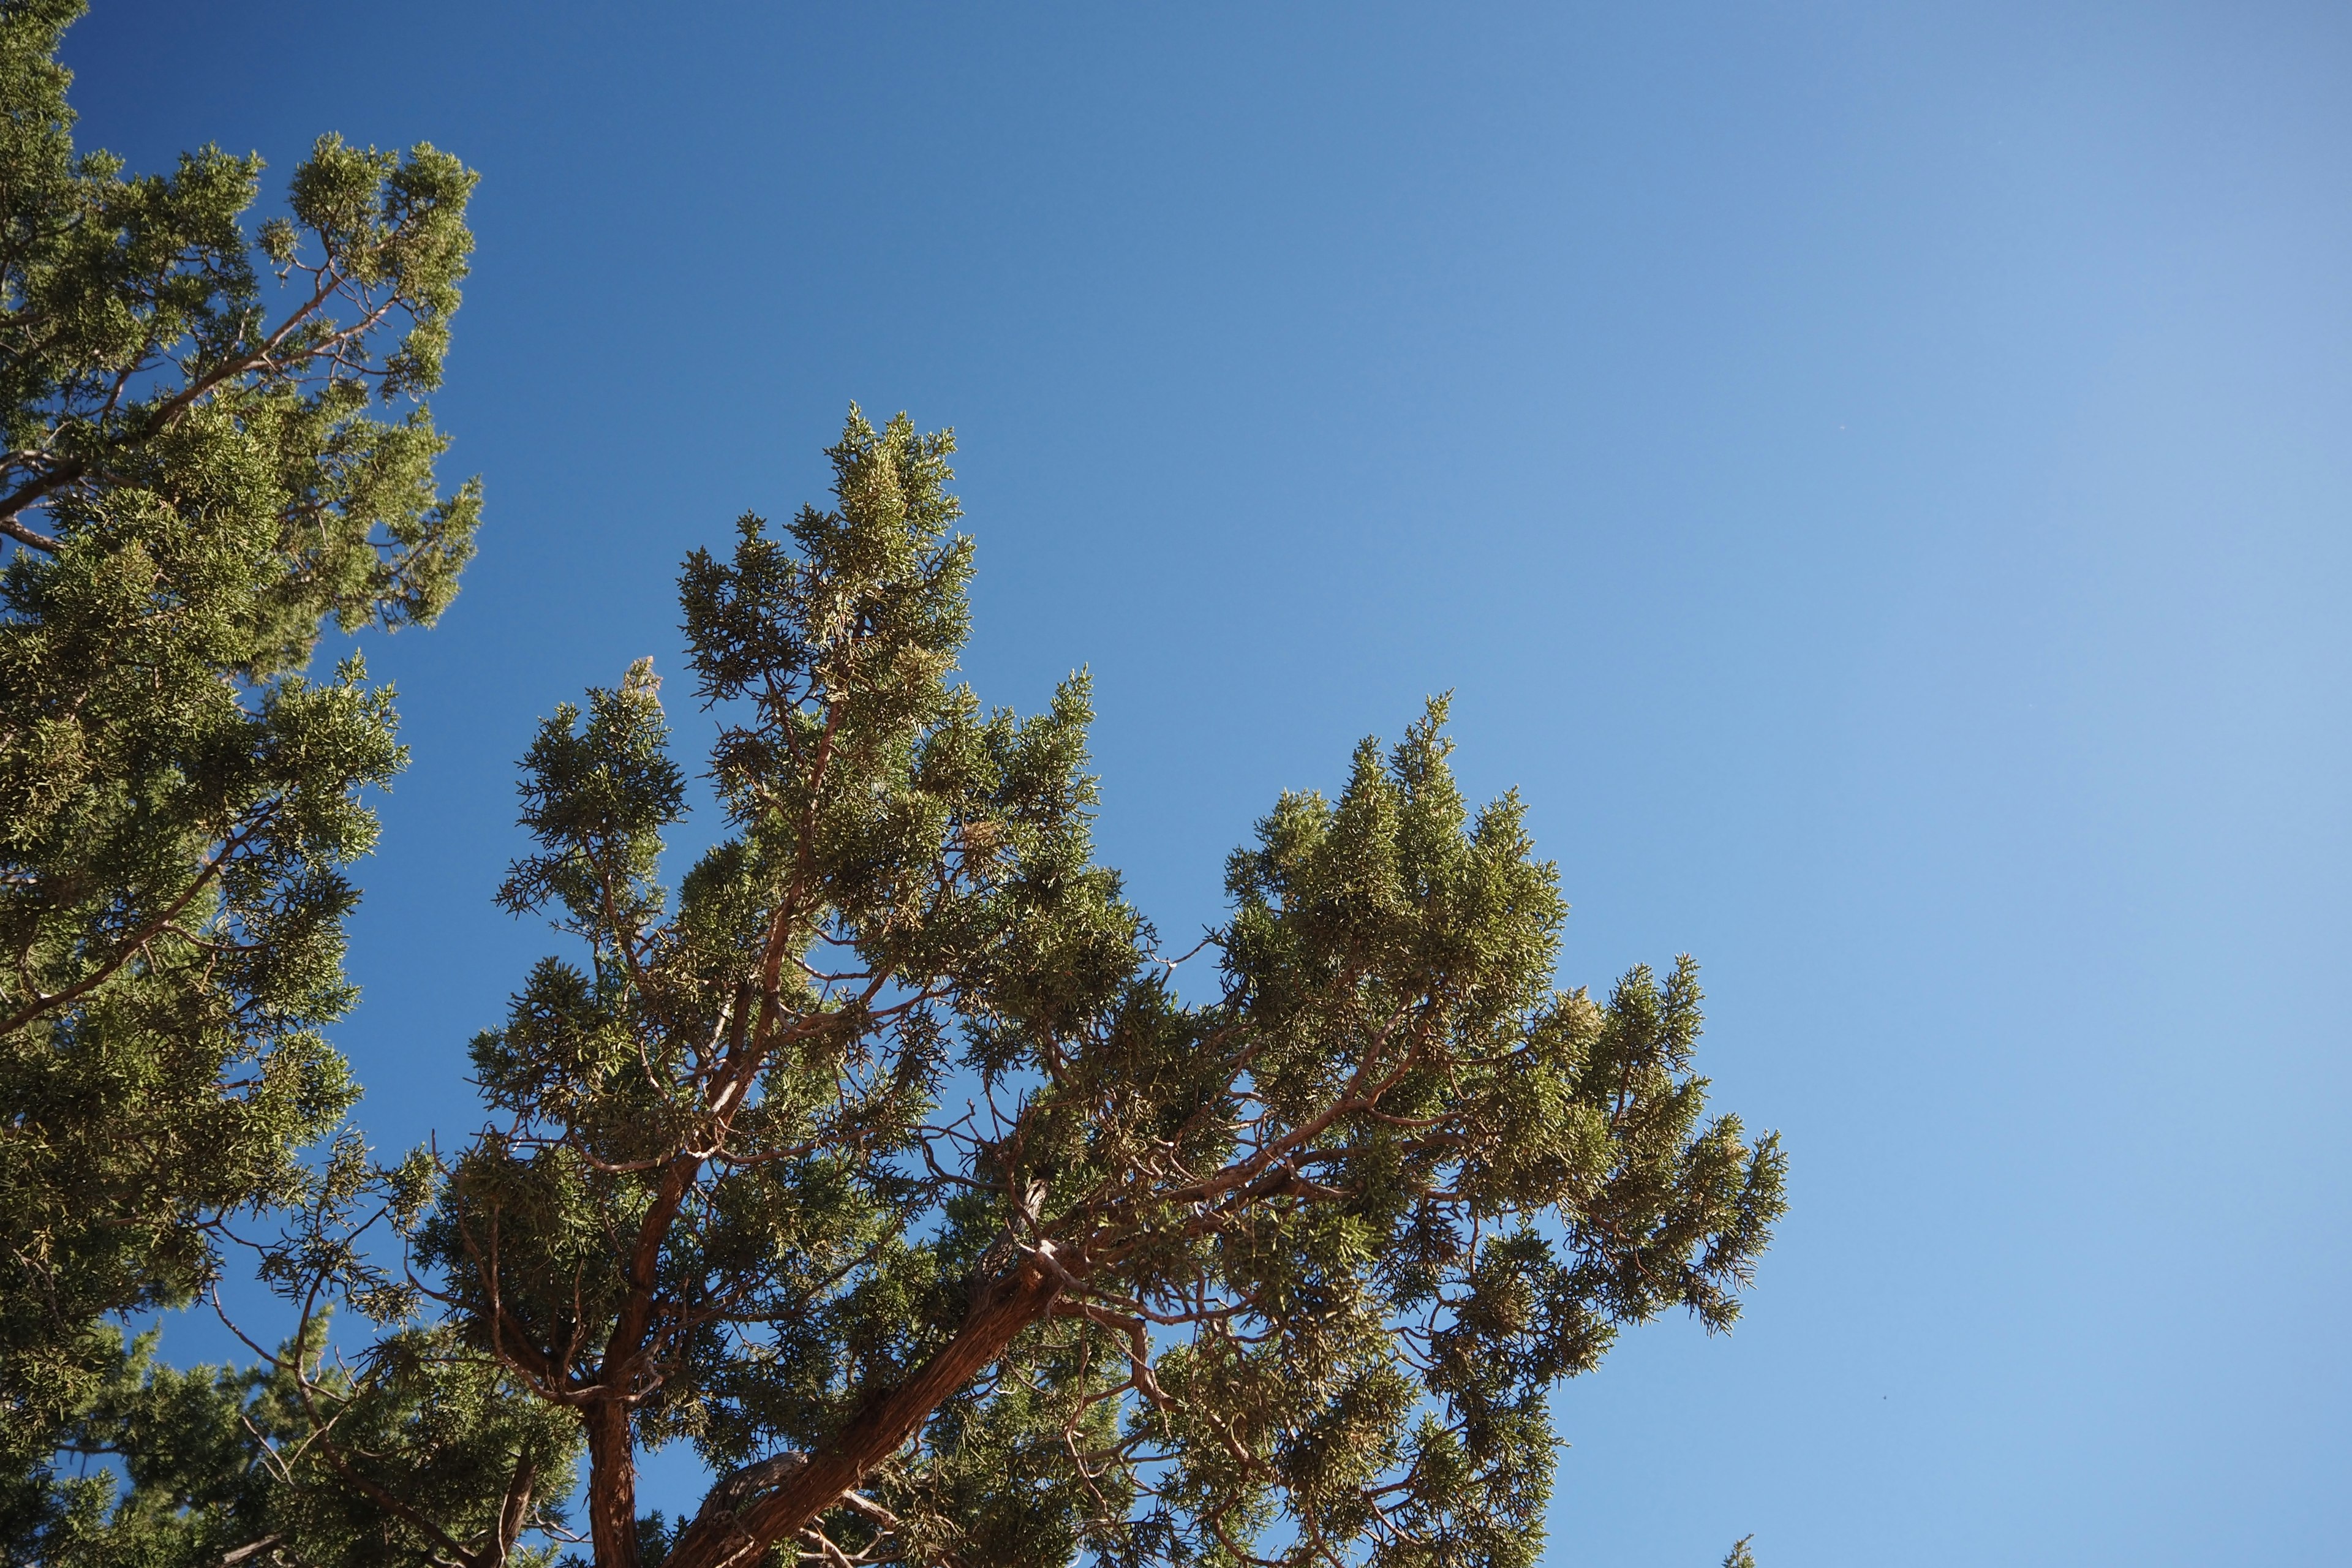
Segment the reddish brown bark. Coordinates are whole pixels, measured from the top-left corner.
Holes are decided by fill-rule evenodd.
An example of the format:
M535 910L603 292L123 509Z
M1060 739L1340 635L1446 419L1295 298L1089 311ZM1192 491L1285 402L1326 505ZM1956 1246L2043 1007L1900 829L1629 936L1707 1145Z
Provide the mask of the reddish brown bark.
M619 1400L606 1400L588 1407L585 1423L590 1459L590 1478L586 1500L595 1568L640 1568L635 1513L634 1447L628 1406Z
M1020 1331L1049 1314L1059 1289L1058 1277L1033 1258L1013 1276L999 1282L974 1306L954 1337L902 1384L863 1407L828 1443L773 1490L738 1510L701 1513L680 1537L661 1568L740 1568L759 1559L771 1544L798 1535L918 1432L930 1413L995 1363ZM599 1568L616 1568L604 1560L600 1542Z

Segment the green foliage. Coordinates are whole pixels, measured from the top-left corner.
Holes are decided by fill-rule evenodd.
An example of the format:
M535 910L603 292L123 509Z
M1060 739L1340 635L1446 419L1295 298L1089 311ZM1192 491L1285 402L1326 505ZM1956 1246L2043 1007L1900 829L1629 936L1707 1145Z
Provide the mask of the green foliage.
M367 1565L461 1560L465 1548L497 1539L510 1497L481 1479L521 1479L515 1525L562 1528L560 1500L575 1461L575 1445L558 1418L503 1398L488 1369L431 1332L393 1335L354 1373L330 1360L322 1316L254 1369L199 1365L182 1372L154 1363L152 1331L128 1347L111 1334L109 1376L61 1432L61 1447L85 1471L50 1486L39 1536L16 1550L58 1568L158 1568L247 1560ZM544 1547L510 1552L518 1568L547 1563L553 1552Z
M75 153L57 42L81 7L66 0L8 0L0 17L0 1463L12 1477L1 1530L20 1540L46 1512L44 1465L62 1424L87 1424L132 1373L106 1316L184 1301L212 1276L219 1216L302 1196L301 1148L336 1124L355 1091L319 1029L349 1008L341 925L357 895L345 872L376 831L359 797L401 766L389 691L370 687L356 656L322 681L303 674L326 620L350 630L428 622L450 601L477 523L478 489L438 490L432 467L446 445L421 407L381 418L369 410L435 385L470 243L463 215L473 175L425 145L399 157L323 139L293 177L289 214L246 232L261 163L203 148L165 175L131 176L106 153ZM84 1521L93 1491L79 1487L66 1513Z
M468 172L429 146L394 156L323 138L291 179L287 213L247 230L261 165L207 147L152 178L73 148L56 46L74 0L0 0L0 1556L47 1564L509 1568L585 1542L600 1568L720 1568L757 1561L1512 1568L1536 1561L1556 1447L1547 1397L1635 1324L1678 1307L1723 1330L1782 1208L1779 1143L1706 1110L1696 968L1635 969L1601 1000L1553 984L1564 903L1513 795L1474 811L1453 782L1441 700L1390 750L1366 741L1338 795L1286 794L1226 868L1233 911L1193 994L1092 848L1086 676L1024 721L956 682L973 558L949 488L951 437L851 415L833 458L834 503L688 559L680 587L693 676L722 725L708 763L726 831L671 889L659 860L688 795L649 661L546 721L524 762L521 817L536 841L498 897L568 934L472 1051L490 1122L463 1148L379 1166L341 1120L356 1091L320 1032L352 1003L341 966L351 864L373 840L361 796L400 767L392 709L354 657L324 681L305 675L321 629L424 624L447 605L477 526L478 490L440 491L429 416L371 412L436 385L467 253ZM110 1320L188 1300L215 1278L229 1216L263 1211L281 1223L256 1256L294 1327L253 1369L162 1367ZM688 1441L721 1474L691 1517L637 1512L636 1453ZM373 1325L346 1360L328 1336L338 1302Z
M578 957L542 960L473 1060L492 1119L410 1228L453 1334L577 1425L591 1460L586 1520L599 1564L706 1568L760 1542L866 1559L986 1563L1525 1565L1537 1560L1555 1448L1548 1393L1598 1363L1620 1329L1677 1307L1722 1330L1782 1206L1779 1143L1706 1110L1696 966L1633 970L1603 1000L1552 988L1563 902L1513 795L1473 811L1453 782L1441 700L1389 752L1365 742L1339 795L1285 795L1231 866L1212 998L1181 999L1149 929L1091 854L1087 680L1074 675L1037 718L988 710L951 677L966 628L971 543L952 533L946 437L852 415L834 458L835 505L775 531L746 517L730 559L693 555L681 583L692 669L723 721L709 766L730 830L670 892L657 878L662 836L686 811L651 665L548 720L524 762L523 819L539 842L499 894L580 941ZM639 1520L633 1494L638 1445L691 1440L723 1477L692 1520Z

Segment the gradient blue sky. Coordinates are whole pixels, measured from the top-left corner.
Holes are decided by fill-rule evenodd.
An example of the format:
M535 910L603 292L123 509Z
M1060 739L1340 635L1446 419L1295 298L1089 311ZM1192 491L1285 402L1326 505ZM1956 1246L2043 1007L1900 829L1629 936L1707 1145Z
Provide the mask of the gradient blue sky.
M2352 12L2321 5L920 6L100 4L68 42L84 138L152 169L204 139L269 158L273 193L316 133L446 146L479 169L478 256L437 413L490 498L481 556L441 628L373 646L413 744L354 936L364 1007L339 1036L370 1089L364 1120L387 1146L472 1125L462 1052L545 942L488 903L516 838L511 766L539 714L646 651L676 672L675 564L748 507L780 515L814 498L845 403L954 426L981 571L970 672L984 699L1034 709L1074 665L1097 673L1104 854L1171 937L1218 919L1221 859L1282 787L1333 786L1358 735L1400 731L1428 691L1455 688L1460 766L1481 795L1518 784L1574 902L1562 978L1595 982L1687 948L1706 963L1718 1097L1789 1140L1795 1205L1734 1336L1662 1322L1566 1392L1550 1563L1692 1568L1749 1530L1767 1565L2340 1563L2352 1518L2345 1114L2352 328ZM673 1508L692 1486L675 1457L656 1467Z

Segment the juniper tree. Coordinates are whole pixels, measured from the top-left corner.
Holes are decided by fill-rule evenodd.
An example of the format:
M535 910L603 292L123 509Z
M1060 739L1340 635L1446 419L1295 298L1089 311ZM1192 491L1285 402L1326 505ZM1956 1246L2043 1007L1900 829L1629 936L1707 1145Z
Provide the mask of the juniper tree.
M585 1530L597 1568L803 1563L1528 1564L1538 1556L1554 1455L1549 1391L1597 1363L1620 1329L1679 1306L1723 1329L1782 1203L1778 1142L1707 1110L1693 1062L1702 1001L1694 966L1633 970L1602 997L1554 986L1563 901L1514 795L1473 810L1452 777L1442 700L1388 750L1366 741L1337 795L1285 794L1225 869L1232 915L1209 939L1196 996L1091 848L1087 679L1072 676L1043 713L1021 720L955 682L973 550L954 530L948 437L853 412L833 458L835 502L777 529L747 516L728 555L694 554L681 587L697 692L722 722L708 767L726 832L669 890L657 861L688 796L649 663L547 720L523 763L523 821L538 841L499 895L512 911L545 911L576 945L524 978L506 1023L472 1047L489 1124L442 1164L415 1156L391 1174L433 1319L435 1354L484 1365L574 1426L586 1447ZM423 1561L485 1561L492 1538L448 1532L332 1420L339 1391L320 1388L317 1450L383 1490ZM719 1477L690 1518L641 1516L634 1484L641 1447L690 1441ZM284 1279L313 1290L350 1258L316 1228L282 1256ZM424 1300L361 1270L394 1311Z
M319 1028L348 1008L341 923L355 897L344 869L375 832L359 796L401 765L388 690L371 687L356 657L322 679L304 673L326 621L347 630L429 623L450 600L478 521L478 488L439 489L433 469L446 443L415 399L436 385L470 243L463 215L474 175L426 144L398 156L322 138L292 174L284 211L247 231L262 162L205 146L165 174L132 175L110 153L75 152L57 46L79 0L0 3L0 1533L19 1542L47 1506L47 1448L122 1378L122 1346L107 1316L184 1301L215 1270L218 1216L302 1194L301 1148L337 1124L354 1090Z
M247 231L261 164L207 147L158 177L73 149L56 47L75 0L0 0L0 1552L50 1563L505 1564L551 1556L584 1451L587 1544L600 1565L750 1563L777 1551L828 1562L1523 1563L1535 1553L1552 1460L1547 1390L1598 1361L1618 1329L1680 1304L1721 1328L1780 1206L1778 1144L1705 1114L1695 971L1633 972L1603 1000L1552 988L1561 901L1512 796L1473 813L1451 781L1441 703L1389 752L1366 743L1337 796L1285 795L1227 870L1234 914L1211 938L1198 996L1091 851L1084 679L1024 721L954 684L971 547L954 532L946 437L849 421L832 506L688 562L683 589L694 675L726 724L710 763L729 833L669 893L656 861L686 798L649 666L549 722L525 763L525 820L540 841L500 895L517 912L549 911L580 947L538 966L474 1057L494 1121L467 1148L376 1170L348 1127L314 1169L301 1161L355 1094L320 1030L352 1003L341 969L349 866L374 832L358 796L400 765L389 700L353 658L323 681L305 673L321 629L427 624L447 604L478 521L478 491L436 481L444 440L415 399L435 386L467 255L467 171L426 145L397 157L323 139L293 175L285 215ZM261 1271L298 1309L291 1338L253 1369L157 1367L109 1318L185 1300L215 1274L224 1214L277 1206L296 1217ZM690 1441L720 1477L688 1520L638 1516L636 1452ZM51 1474L57 1449L117 1459L128 1489ZM324 1320L335 1298L382 1325L342 1362ZM380 1220L410 1244L415 1277L387 1273L366 1238Z

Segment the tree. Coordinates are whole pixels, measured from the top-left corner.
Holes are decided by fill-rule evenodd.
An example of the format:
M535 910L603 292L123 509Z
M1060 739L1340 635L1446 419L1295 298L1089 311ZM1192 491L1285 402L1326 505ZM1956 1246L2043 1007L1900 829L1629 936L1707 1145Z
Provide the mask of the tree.
M370 405L409 403L436 385L470 243L463 212L475 178L456 159L422 143L400 157L322 138L292 176L285 212L246 232L262 163L205 146L168 174L131 177L109 153L76 154L57 47L79 0L6 0L0 24L0 1534L16 1552L58 1517L47 1457L135 1371L109 1316L186 1301L215 1271L220 1215L305 1197L302 1149L337 1126L355 1090L319 1029L349 1008L341 924L356 896L344 870L374 837L362 796L401 766L389 690L370 686L356 656L322 680L303 674L327 620L345 630L429 624L449 602L478 520L478 488L437 489L433 465L446 445L422 407L379 418Z
M492 1121L453 1158L388 1171L422 1294L362 1265L333 1224L310 1224L279 1257L281 1279L306 1301L340 1279L389 1315L430 1302L434 1355L479 1367L575 1426L587 1449L586 1528L598 1568L719 1568L794 1552L805 1562L1203 1563L1528 1564L1538 1554L1554 1451L1547 1394L1599 1361L1619 1329L1677 1306L1722 1329L1782 1206L1779 1142L1705 1113L1696 968L1632 972L1602 1001L1551 983L1563 905L1513 795L1472 812L1451 777L1441 700L1389 752L1365 742L1338 797L1286 794L1226 868L1233 916L1208 938L1215 983L1196 1001L1090 845L1087 678L1072 676L1044 714L1022 721L950 682L966 630L971 543L952 532L949 438L852 415L833 458L835 504L775 531L746 516L730 557L691 556L681 594L698 690L723 720L709 768L729 831L669 892L656 878L662 834L687 812L650 663L547 720L523 764L523 819L539 843L499 893L509 910L547 912L578 950L540 963L472 1059ZM334 1424L340 1391L317 1389L317 1448L381 1491L434 1562L484 1562L508 1548L444 1530ZM690 1520L640 1517L634 1489L640 1446L692 1441L721 1477Z
M1551 1475L1550 1387L1597 1363L1619 1329L1680 1305L1721 1329L1781 1207L1779 1145L1705 1111L1696 970L1633 971L1603 999L1552 988L1562 902L1511 795L1474 813L1453 783L1440 701L1390 751L1366 742L1337 797L1285 795L1226 869L1234 912L1190 959L1168 954L1092 852L1085 678L1024 721L954 685L972 546L955 533L947 437L852 416L834 456L835 504L687 563L682 593L694 676L724 725L709 763L728 834L669 891L657 862L688 799L649 664L548 721L524 763L524 819L538 840L500 898L551 917L576 945L525 976L507 1023L474 1046L491 1122L464 1148L378 1165L344 1118L356 1090L320 1031L352 1005L341 967L351 864L373 837L361 796L400 765L390 702L353 658L325 681L305 676L321 630L429 623L449 601L479 513L475 487L440 491L430 418L371 414L435 385L467 257L467 171L425 145L396 157L322 140L291 181L287 215L245 231L260 163L206 148L160 177L74 151L56 50L72 0L0 0L0 1553L45 1563L509 1568L585 1544L601 1568L730 1568L786 1553L831 1563L1530 1563ZM217 1275L232 1215L280 1215L258 1269L293 1308L290 1333L248 1368L171 1369L116 1329L122 1314L185 1301ZM639 1514L636 1454L692 1442L719 1476L690 1519ZM337 1351L332 1307L374 1325ZM585 1455L584 1535L566 1512ZM59 1454L121 1468L77 1481Z

